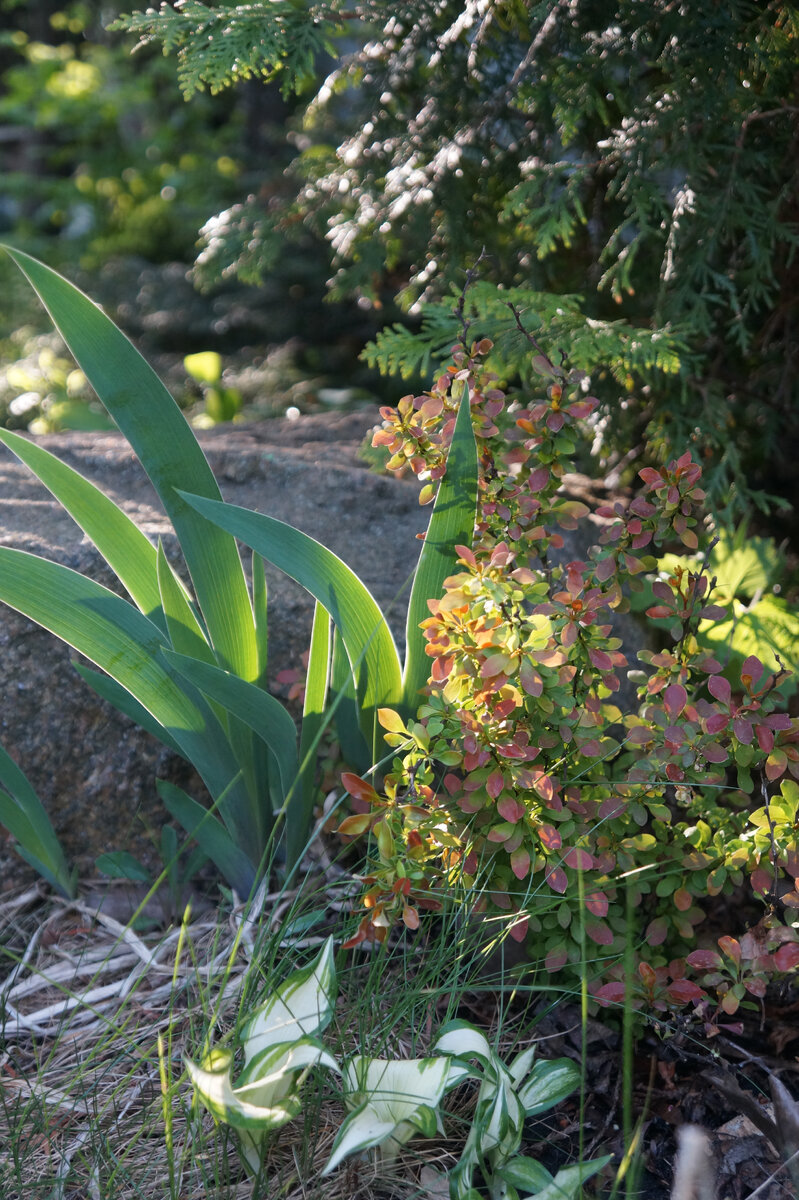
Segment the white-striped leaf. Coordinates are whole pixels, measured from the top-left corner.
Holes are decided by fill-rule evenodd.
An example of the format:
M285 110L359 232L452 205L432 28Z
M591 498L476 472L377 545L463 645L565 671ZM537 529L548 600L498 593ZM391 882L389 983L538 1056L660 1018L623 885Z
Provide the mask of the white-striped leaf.
M527 1116L537 1115L553 1107L568 1097L580 1085L580 1072L578 1067L571 1059L562 1058L553 1060L538 1060L533 1066L528 1080L519 1090L519 1098Z
M336 991L333 939L329 937L316 959L308 967L293 973L249 1019L241 1030L240 1036L245 1052L245 1067L271 1047L295 1041L306 1036L312 1036L324 1030L332 1018Z
M327 1176L346 1156L392 1141L396 1147L418 1132L432 1137L439 1128L438 1106L447 1088L450 1064L446 1057L399 1061L378 1060L356 1056L346 1064L344 1069L345 1101L353 1110L344 1121L334 1141L332 1154L322 1173Z
M261 1133L278 1128L296 1116L300 1108L299 1095L288 1095L273 1105L248 1102L237 1095L232 1083L231 1072L233 1057L232 1051L214 1048L199 1065L188 1058L184 1060L188 1074L203 1105L219 1120L236 1128Z

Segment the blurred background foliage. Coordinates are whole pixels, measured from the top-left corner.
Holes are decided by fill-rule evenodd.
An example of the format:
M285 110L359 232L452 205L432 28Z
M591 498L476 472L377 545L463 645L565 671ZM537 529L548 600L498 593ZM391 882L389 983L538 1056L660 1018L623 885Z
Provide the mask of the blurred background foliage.
M246 185L247 162L233 156L244 143L245 108L231 96L219 103L200 96L192 106L181 103L170 64L157 53L134 59L119 37L107 33L105 27L118 12L115 4L78 2L62 6L42 0L2 0L3 29L0 39L3 175L0 214L3 229L37 250L95 269L115 254L133 253L153 263L190 257L209 203L223 204Z

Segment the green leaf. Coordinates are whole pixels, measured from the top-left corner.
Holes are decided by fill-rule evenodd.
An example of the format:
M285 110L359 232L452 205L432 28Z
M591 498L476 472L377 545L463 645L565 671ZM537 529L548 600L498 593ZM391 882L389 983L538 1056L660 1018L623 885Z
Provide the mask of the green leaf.
M117 576L139 609L161 628L166 628L161 606L156 567L157 550L129 517L98 488L38 444L8 430L0 430L0 439L36 476L59 502L85 533Z
M298 769L296 728L289 714L280 702L260 688L218 667L165 649L164 658L177 671L203 692L211 700L222 706L262 738L274 756L279 768L283 796L287 795L297 777ZM266 824L271 826L271 818Z
M193 611L180 582L174 573L165 555L160 538L157 550L157 580L161 603L165 616L170 641L175 651L209 663L215 663L214 654Z
M536 1115L553 1107L569 1096L580 1084L580 1070L571 1059L561 1058L552 1060L537 1059L527 1080L519 1090L519 1098L528 1117Z
M551 1183L553 1178L550 1172L539 1161L523 1156L519 1156L497 1168L495 1172L502 1180L516 1188L536 1193Z
M0 599L62 639L116 679L171 735L198 770L215 799L226 794L219 811L240 846L259 846L245 790L233 782L240 770L221 727L199 694L179 683L166 660L161 631L128 602L98 584L61 565L12 548L0 547Z
M218 660L248 681L258 676L252 613L241 563L233 540L198 516L197 510L184 502L180 490L221 501L220 491L198 442L171 395L131 343L87 296L54 271L19 250L4 248L34 287L60 333L92 387L136 453L153 484L176 531Z
M25 775L4 748L0 746L0 784L5 791L0 790L0 822L18 842L17 852L64 897L73 898L76 894L76 880L67 865L63 850L41 801Z
M252 595L254 626L258 668L257 682L259 686L267 687L268 651L268 594L264 561L260 555L252 553Z
M102 698L174 752L185 759L187 755L168 731L124 688L109 676L73 661L73 667L89 686Z
M184 865L182 873L184 882L187 882L193 879L205 865L209 860L207 855L202 848L198 844L189 855Z
M146 867L133 855L124 851L102 854L96 858L95 865L100 872L112 878L123 879L139 882L147 882L150 878L150 874Z
M443 580L452 574L457 560L456 545L471 546L476 516L477 494L477 450L472 426L469 394L466 388L459 408L447 461L446 475L441 482L415 574L407 615L406 638L407 651L403 677L403 711L406 716L416 713L420 699L420 692L427 685L431 661L425 650L427 643L419 624L429 616L427 601L443 595Z
M362 727L369 744L373 744L373 712L378 706L397 704L401 693L401 674L398 654L389 628L371 593L341 559L312 538L281 521L237 506L225 504L181 491L181 496L201 514L248 545L303 586L326 608L340 632L357 679L359 700L363 715Z
M559 1170L552 1181L535 1193L535 1200L577 1200L583 1184L612 1160L613 1155L607 1155L601 1158L585 1163L575 1164Z
M314 804L317 798L316 771L316 753L325 725L325 714L332 656L330 618L325 608L317 601L315 607L309 654L303 710L299 753L300 771L297 796L292 796L291 803L298 811L287 813L287 861L290 866L301 860L312 821ZM292 844L293 834L303 837L303 844Z
M375 756L371 754L362 730L351 667L339 631L333 627L331 678L331 691L334 697L331 706L335 722L335 729L345 762L364 772L374 764Z
M159 795L171 816L178 821L188 835L196 840L202 850L218 869L227 882L242 896L248 896L253 888L256 876L255 866L247 854L237 846L232 837L214 814L190 797L180 788L166 780L158 779L156 784Z

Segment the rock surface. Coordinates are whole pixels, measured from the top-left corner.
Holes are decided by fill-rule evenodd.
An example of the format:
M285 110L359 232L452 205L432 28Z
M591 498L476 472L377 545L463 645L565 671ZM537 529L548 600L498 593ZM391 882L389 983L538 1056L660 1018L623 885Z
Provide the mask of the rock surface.
M99 852L125 848L149 861L164 814L155 791L155 776L165 776L201 795L201 787L185 764L95 696L71 666L76 653L14 611L0 605L0 741L27 775L42 800L70 859L84 876ZM355 454L365 433L380 417L371 408L350 414L310 416L255 425L220 427L199 436L226 500L286 520L326 544L355 570L391 618L398 641L402 635L407 587L419 552L416 533L425 528L428 512L419 509L415 482L373 475ZM114 587L112 573L77 526L22 464L0 447L0 544L38 553ZM99 486L155 541L161 537L171 558L177 543L153 489L125 440L118 434L72 433L46 437L44 446ZM269 571L270 679L285 667L298 667L310 633L311 602L303 590L279 571ZM12 852L0 827L0 889L25 879L28 868Z

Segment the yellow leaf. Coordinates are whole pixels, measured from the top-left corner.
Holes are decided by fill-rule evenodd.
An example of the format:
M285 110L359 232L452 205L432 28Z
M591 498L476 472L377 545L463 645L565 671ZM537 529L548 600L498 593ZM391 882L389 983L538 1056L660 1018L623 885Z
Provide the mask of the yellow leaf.
M382 727L390 733L401 734L407 733L406 727L398 713L389 708L378 708L377 713L378 719Z

